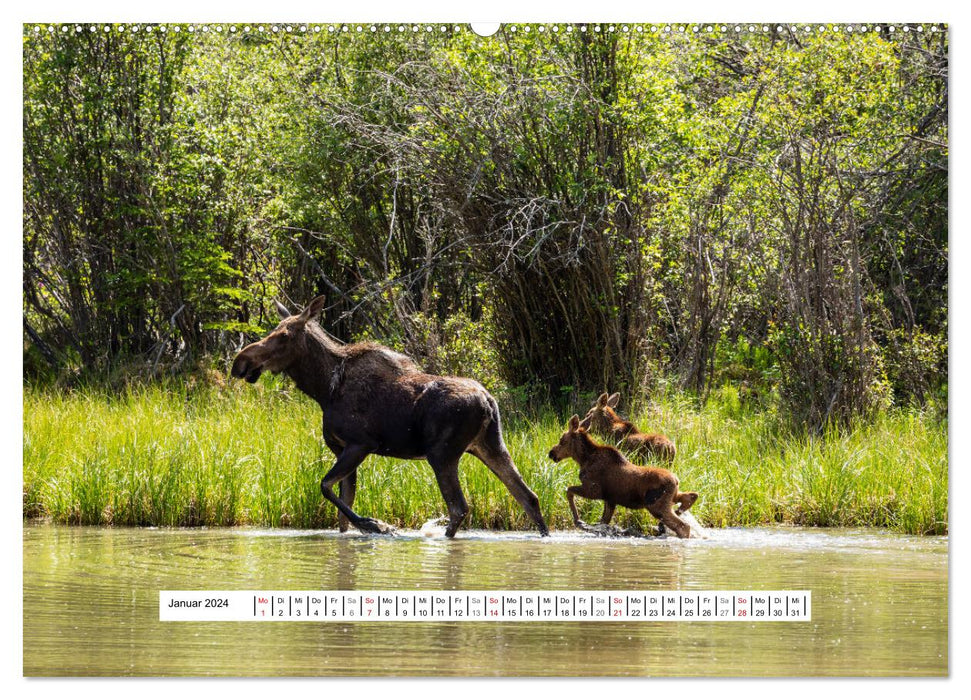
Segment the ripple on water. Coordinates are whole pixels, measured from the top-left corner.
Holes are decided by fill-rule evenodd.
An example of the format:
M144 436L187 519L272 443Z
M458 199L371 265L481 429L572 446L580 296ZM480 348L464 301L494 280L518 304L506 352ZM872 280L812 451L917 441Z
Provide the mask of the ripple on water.
M685 541L673 536L607 536L576 530L555 531L544 539L534 531L498 531L475 529L462 529L456 534L455 541L469 540L503 542L532 541L551 544L564 543L569 544L596 541L623 543L635 546L680 544L684 546L721 548L795 550L802 551L904 551L940 553L947 551L948 536L927 537L902 535L874 528L812 528L788 526L705 528L692 521L693 530L701 529L703 536ZM446 540L444 518L426 521L419 529L397 529L392 539L385 535L371 535L352 530L346 533L328 529L308 530L237 528L222 531L243 537L308 538L334 538L352 540Z
M454 540L445 538L441 522L389 537L323 530L82 528L24 524L24 671L26 675L909 675L947 674L947 538L906 537L876 530L829 530L783 527L710 529L707 539L603 537L569 529L541 539L535 531L501 532L462 529ZM158 618L158 590L233 590L812 590L812 623L525 623L491 624L161 623Z

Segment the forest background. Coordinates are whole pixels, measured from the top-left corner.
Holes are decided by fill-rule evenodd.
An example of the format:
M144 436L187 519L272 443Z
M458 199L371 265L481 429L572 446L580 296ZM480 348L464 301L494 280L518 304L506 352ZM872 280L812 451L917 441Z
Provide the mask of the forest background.
M476 377L499 397L528 454L601 391L621 391L626 412L679 442L680 471L707 485L708 521L886 525L920 533L947 529L948 32L930 25L506 25L490 39L451 25L116 25L25 25L23 300L25 411L25 515L49 515L73 522L213 522L328 523L316 504L255 507L238 494L215 509L212 492L190 494L184 456L164 456L182 505L144 505L156 497L98 474L97 463L113 474L132 431L119 429L117 451L63 435L64 415L106 416L97 431L103 438L119 401L128 415L171 403L247 401L225 378L227 364L239 347L275 326L274 298L297 309L319 293L328 297L320 322L341 341L375 339L413 356L427 371ZM283 383L263 380L283 416L308 409ZM229 441L212 448L232 461L252 454ZM477 522L506 525L502 502ZM549 474L550 500L561 484Z

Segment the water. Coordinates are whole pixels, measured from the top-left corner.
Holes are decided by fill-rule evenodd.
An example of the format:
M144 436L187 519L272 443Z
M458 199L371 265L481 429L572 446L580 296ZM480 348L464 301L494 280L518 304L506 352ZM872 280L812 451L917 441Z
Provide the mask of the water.
M541 541L534 533L463 532L448 542L433 527L388 538L305 531L241 529L185 530L64 527L24 524L24 674L30 676L150 675L235 676L479 675L540 676L571 675L660 676L947 675L947 539L900 536L879 531L778 528L710 530L708 540L609 539L563 532ZM800 623L683 622L591 623L163 623L158 621L158 591L169 589L356 589L667 589L811 589L813 621Z

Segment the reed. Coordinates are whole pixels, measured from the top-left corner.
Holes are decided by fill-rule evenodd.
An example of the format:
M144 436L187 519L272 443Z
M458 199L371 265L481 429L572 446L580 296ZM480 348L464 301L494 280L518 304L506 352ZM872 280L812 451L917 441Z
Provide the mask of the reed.
M336 512L320 495L318 482L333 460L320 439L320 409L285 382L268 377L256 385L171 383L110 392L95 388L67 392L29 387L24 388L23 516L48 518L61 523L106 525L207 526L251 525L308 528L336 528ZM633 417L640 428L667 433L679 446L674 468L684 488L701 493L692 513L704 524L719 527L786 523L815 526L875 526L912 534L945 534L948 530L947 423L920 411L893 410L851 430L831 430L818 437L789 434L768 412L746 411L714 401L699 410L683 396L661 398ZM577 466L570 461L554 465L546 455L565 427L568 415L525 416L508 407L504 412L506 443L527 483L537 494L551 529L572 528L564 490L577 482ZM360 470L356 511L411 529L445 512L429 465L371 456ZM467 527L532 530L532 523L504 487L480 462L466 455L459 471L470 509ZM614 523L628 527L653 525L650 515L619 509ZM601 504L581 501L585 520L599 518Z

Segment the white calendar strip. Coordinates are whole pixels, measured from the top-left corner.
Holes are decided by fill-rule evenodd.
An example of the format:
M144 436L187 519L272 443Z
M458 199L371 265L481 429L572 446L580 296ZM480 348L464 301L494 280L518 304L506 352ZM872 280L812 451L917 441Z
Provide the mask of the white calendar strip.
M728 621L775 622L811 620L811 592L758 590L741 591L432 591L375 590L371 591L159 591L159 617L161 621L297 621L324 622L541 622L576 621L585 622Z

